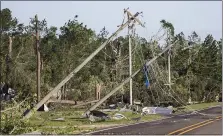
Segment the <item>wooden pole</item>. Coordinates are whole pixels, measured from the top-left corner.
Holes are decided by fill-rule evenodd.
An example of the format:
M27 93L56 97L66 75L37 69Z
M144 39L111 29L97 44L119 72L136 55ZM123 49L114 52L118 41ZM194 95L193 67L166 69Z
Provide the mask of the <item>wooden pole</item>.
M132 48L131 41L130 28L128 28L129 42L129 76L133 75L132 74ZM129 83L130 87L129 85L130 95L130 105L133 105L132 92L132 80L130 77L130 82Z
M28 118L32 116L30 115L34 114L32 113L41 107L50 97L54 94L66 83L81 69L92 59L93 59L93 57L97 55L99 51L101 51L113 38L125 28L128 24L132 22L132 20L135 20L133 19L139 15L137 13L133 18L129 20L124 24L114 33L97 49L89 56L78 66L63 80L49 93L36 105L35 106L32 110L33 111L30 111L25 115L23 119L27 119Z

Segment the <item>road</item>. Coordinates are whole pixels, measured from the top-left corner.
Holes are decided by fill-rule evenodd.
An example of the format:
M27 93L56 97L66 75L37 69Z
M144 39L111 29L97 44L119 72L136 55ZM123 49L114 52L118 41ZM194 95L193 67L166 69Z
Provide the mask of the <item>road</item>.
M96 131L92 133L89 134L94 135L200 135L204 134L213 135L222 135L222 119L221 117L222 113L222 109L219 105L219 107L213 107L206 110L201 111L198 113L192 114L194 113L187 114L177 115L161 120L157 121L140 123L132 125L125 126L107 129Z

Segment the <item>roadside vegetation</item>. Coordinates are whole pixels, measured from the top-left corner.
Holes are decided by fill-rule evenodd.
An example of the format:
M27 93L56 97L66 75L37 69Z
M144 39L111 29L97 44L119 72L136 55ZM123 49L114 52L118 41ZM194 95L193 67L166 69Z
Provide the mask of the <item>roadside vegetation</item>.
M122 112L128 119L116 120L111 120L100 122L91 122L87 119L82 119L81 116L84 110L78 110L70 108L57 109L47 112L37 112L28 120L20 120L22 115L26 109L32 107L32 103L36 104L36 69L35 38L33 35L35 32L35 22L39 25L38 29L40 33L41 78L41 99L77 66L106 40L112 32L108 32L104 26L98 34L86 25L78 20L78 15L75 15L73 19L68 20L63 26L59 27L51 26L47 23L47 19L41 20L36 20L32 16L29 25L19 22L9 9L1 9L1 24L2 28L1 33L0 58L0 83L4 82L8 84L11 88L16 90L16 97L11 101L1 101L1 134L21 134L33 131L40 131L49 134L77 134L94 130L101 128L133 123L138 122L131 119L141 117L139 121L150 121L164 118L160 115L151 115L143 116L129 112ZM138 70L145 63L141 60L147 60L152 58L158 54L166 45L159 45L160 39L176 44L171 48L171 79L173 83L171 91L166 85L168 82L168 74L167 63L168 53L166 52L151 65L148 68L148 75L150 86L146 88L145 81L145 74L143 71L133 78L133 99L142 102L144 106L154 106L166 101L172 101L176 113L188 112L190 108L198 110L217 105L216 96L221 100L222 82L222 39L215 39L210 33L203 39L194 31L187 37L183 32L176 34L173 24L164 20L160 20L160 28L165 34L157 33L156 38L134 36L133 52L132 56L133 60L133 71ZM128 76L128 59L128 36L119 36L104 49L90 62L71 79L62 89L66 93L62 99L76 101L91 100L95 100L95 90L97 85L101 85L101 99ZM113 104L118 102L129 103L129 85L127 84L119 91L108 99L103 105ZM198 104L187 105L186 108L178 108L185 106L188 101L189 97L191 97L192 102L198 102ZM51 121L54 119L63 117L65 121ZM108 112L109 116L115 114L114 112ZM163 35L167 35L167 32L169 37L165 39ZM9 44L12 48L9 52ZM190 88L190 93L187 89ZM190 49L184 49L190 47Z

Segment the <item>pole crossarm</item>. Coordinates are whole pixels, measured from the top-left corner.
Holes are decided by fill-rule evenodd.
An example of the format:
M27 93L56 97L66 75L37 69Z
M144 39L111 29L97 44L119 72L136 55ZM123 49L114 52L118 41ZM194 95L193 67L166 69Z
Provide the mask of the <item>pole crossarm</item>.
M90 61L110 42L111 42L114 37L118 34L127 26L139 15L138 11L134 16L133 18L129 19L128 20L126 23L121 25L118 30L114 33L100 46L89 56L78 66L63 80L51 91L39 102L35 105L33 109L26 114L23 118L23 119L27 119L31 117L32 114L40 108L43 104L47 102L47 100L49 100L53 94L57 93L62 86L66 83L79 71Z
M120 84L116 87L109 93L103 98L99 101L93 106L88 110L85 112L85 115L88 116L90 112L91 111L95 109L100 105L111 96L120 89L123 88L121 87L130 81L130 79L131 79L138 74L141 70L142 68L143 70L144 64L143 66L130 76L126 79ZM175 42L172 44L171 44L167 47L160 53L152 59L148 61L147 61L145 65L148 66L153 62L165 52L171 48L174 44Z
M145 27L138 18L136 18L140 14L138 11L135 15L132 15L128 10L128 9L125 9L124 12L126 12L128 16L132 17L130 18L131 19L133 20L134 19L136 22L138 22L142 27ZM142 13L142 12L141 12ZM136 15L137 15L137 16Z

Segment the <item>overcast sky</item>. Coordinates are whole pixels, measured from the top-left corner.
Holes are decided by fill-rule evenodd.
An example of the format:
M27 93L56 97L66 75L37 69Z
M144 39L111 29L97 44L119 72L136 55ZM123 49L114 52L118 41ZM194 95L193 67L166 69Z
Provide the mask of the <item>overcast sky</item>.
M79 21L82 22L97 32L98 32L105 26L108 31L112 33L117 29L117 25L121 25L123 18L123 9L129 7L129 9L133 14L136 12L143 12L143 17L139 17L140 21L146 22L146 29L143 29L138 26L137 32L142 36L148 38L153 34L157 32L160 26L160 20L164 19L170 22L174 25L176 33L183 31L187 37L192 31L196 31L200 35L202 39L208 34L212 34L218 41L222 36L222 1L156 1L120 1L122 2L114 1L91 1L46 1L48 2L40 1L5 1L1 3L1 8L9 8L12 12L13 17L17 17L20 23L29 24L30 17L34 17L35 14L38 14L39 19L46 19L49 26L55 26L59 27L64 25L64 23L70 19L73 19L75 15L79 15ZM126 34L127 32L126 30L121 34Z

